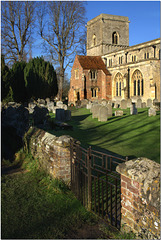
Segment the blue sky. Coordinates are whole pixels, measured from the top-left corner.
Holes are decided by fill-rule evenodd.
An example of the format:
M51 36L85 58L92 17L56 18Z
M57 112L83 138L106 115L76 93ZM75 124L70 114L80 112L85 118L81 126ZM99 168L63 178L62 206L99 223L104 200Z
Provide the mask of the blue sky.
M160 1L87 1L87 7L86 5L87 15L87 21L88 21L102 13L115 15L124 16L128 17L130 22L129 25L129 45L131 46L137 44L155 39L160 37Z

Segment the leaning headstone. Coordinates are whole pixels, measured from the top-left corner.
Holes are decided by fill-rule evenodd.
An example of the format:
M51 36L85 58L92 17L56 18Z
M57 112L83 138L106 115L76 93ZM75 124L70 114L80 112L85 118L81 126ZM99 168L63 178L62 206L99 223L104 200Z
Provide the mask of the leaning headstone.
M123 116L123 111L121 110L116 110L115 112L115 116Z
M121 109L127 109L127 100L123 99L122 101L121 99L121 104L120 105Z
M71 111L70 110L66 110L64 111L65 115L65 121L70 121L71 119Z
M108 117L111 117L112 115L112 105L111 104L107 104L107 106L106 106L108 109Z
M148 116L156 116L156 109L152 107L150 108L149 108L148 112Z
M152 107L152 99L147 99L147 107Z
M143 102L141 105L142 108L146 108L146 102Z
M132 103L131 107L130 105L130 113L131 115L135 115L139 112L137 112L137 108L135 107L135 103Z
M93 107L92 118L98 118L99 114L99 110L102 106L99 104L95 104Z
M56 109L56 120L59 121L64 122L65 120L65 110L60 108Z
M108 117L108 108L105 106L103 106L99 108L98 121L104 122L107 121Z
M127 99L127 108L131 108L130 107L132 103L132 100L131 99Z
M141 99L137 99L136 108L141 108L142 100Z

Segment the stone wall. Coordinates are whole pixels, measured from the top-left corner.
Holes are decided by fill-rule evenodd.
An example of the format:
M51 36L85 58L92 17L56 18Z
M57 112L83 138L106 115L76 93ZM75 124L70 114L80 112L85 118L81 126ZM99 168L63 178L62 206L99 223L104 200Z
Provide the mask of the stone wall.
M160 178L160 164L152 161L146 158L140 158L128 161L117 166L116 171L121 174L121 204L122 208L121 210L122 216L121 223L125 230L131 230L136 233L138 238L151 239L160 239Z
M41 129L35 128L30 128L28 132L26 134L24 140L25 148L29 150L33 156L34 158L38 158L39 160L40 166L50 174L53 178L57 178L62 179L66 182L69 183L71 178L70 159L70 140L75 140L69 136L64 135L59 137L57 137L49 133L48 133Z

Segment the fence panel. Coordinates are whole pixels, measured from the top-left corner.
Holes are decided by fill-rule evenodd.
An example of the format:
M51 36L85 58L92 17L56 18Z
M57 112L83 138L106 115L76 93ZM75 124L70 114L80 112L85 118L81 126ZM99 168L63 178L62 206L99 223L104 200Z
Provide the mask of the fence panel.
M125 159L120 158L100 152L94 150L90 147L87 149L85 149L79 145L71 142L71 188L75 195L88 210L93 211L101 217L112 224L114 226L120 229L121 217L121 198L120 179L120 175L115 171L117 164L128 160L127 158Z

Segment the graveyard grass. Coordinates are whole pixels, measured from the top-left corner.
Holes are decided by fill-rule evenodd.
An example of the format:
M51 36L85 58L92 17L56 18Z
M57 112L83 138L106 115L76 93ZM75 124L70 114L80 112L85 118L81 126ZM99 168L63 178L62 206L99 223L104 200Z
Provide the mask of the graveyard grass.
M38 161L33 159L30 154L24 157L22 168L27 170L25 172L16 174L2 176L2 216L2 239L60 239L65 238L66 234L71 230L80 227L82 223L95 223L96 219L92 214L88 212L74 196L74 195L65 184L62 180L53 179L39 168ZM18 153L20 156L22 162L22 156L24 153Z
M125 115L116 117L114 115L114 111L119 109L113 109L113 116L108 118L108 122L99 122L98 119L92 119L92 115L88 109L82 108L77 109L75 107L71 108L72 119L67 123L73 126L73 130L52 130L49 132L57 136L64 135L69 135L81 142L81 145L85 147L92 146L93 149L98 150L116 155L125 157L127 156L132 159L139 157L145 157L155 161L159 163L160 161L160 112L158 111L156 116L148 117L148 108L138 109L138 115L130 115L130 109L123 110L124 114ZM50 113L51 119L52 117L54 121L55 116L54 114Z
M2 239L70 239L71 232L77 232L77 230L83 226L85 231L87 226L95 226L99 220L97 216L87 211L81 204L63 181L57 179L53 179L47 174L41 170L37 159L33 159L32 154L25 154L21 149L16 155L15 164L21 163L24 170L25 171L7 175L2 175L1 184L1 203L2 201L1 218L2 222L1 229ZM105 224L101 223L98 228L102 231L98 233L99 239L107 237L117 239L135 239L135 235L132 233L123 233Z

